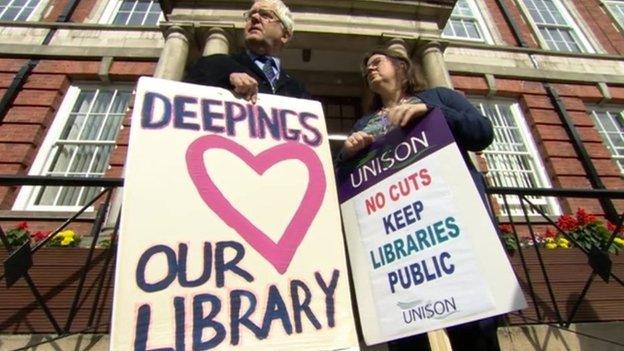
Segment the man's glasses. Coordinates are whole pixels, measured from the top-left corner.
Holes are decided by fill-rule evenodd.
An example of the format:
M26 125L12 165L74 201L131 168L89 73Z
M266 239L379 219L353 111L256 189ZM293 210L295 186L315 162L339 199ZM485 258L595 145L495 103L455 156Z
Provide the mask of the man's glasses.
M262 22L268 23L280 21L278 15L277 17L276 13L271 10L265 9L254 9L256 10L251 10L243 12L243 17L245 21L250 21L253 16L257 14Z

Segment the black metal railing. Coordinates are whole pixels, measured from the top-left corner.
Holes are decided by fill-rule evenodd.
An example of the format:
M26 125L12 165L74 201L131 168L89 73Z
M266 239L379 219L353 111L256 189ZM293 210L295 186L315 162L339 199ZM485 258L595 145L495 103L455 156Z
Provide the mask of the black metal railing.
M102 293L105 278L109 272L116 247L116 238L119 226L118 214L111 237L111 245L106 251L103 265L95 283L95 297L88 312L89 317L85 327L78 330L72 327L79 309L82 308L83 292L87 275L94 267L94 250L104 223L110 211L113 193L115 189L123 186L123 178L80 178L0 175L0 187L19 186L88 186L102 188L100 192L77 212L61 224L44 239L32 247L27 243L19 247L12 247L7 239L4 231L0 225L0 239L9 255L4 264L4 271L0 272L0 279L4 279L9 287L19 279L24 279L33 296L34 300L43 311L58 336L44 342L49 342L74 334L93 332L103 324L108 325L110 318L105 317L101 323L96 323L96 316ZM32 259L49 240L64 229L95 204L99 205L91 229L92 241L89 248L89 253L79 271L78 282L67 318L61 322L50 310L48 302L30 276L28 270L32 264ZM553 220L553 214L545 212L543 206L535 205L530 201L536 197L556 197L562 204L565 199L577 198L592 199L602 202L624 199L624 191L614 190L546 189L528 189L489 187L487 193L502 199L501 207L506 216L498 216L499 223L506 223L511 226L516 242L520 247L521 227L532 242L537 243L536 226L552 226L574 244L575 240ZM591 272L570 313L564 315L557 302L555 287L551 281L547 265L544 261L541 251L534 245L540 273L545 281L549 302L557 325L565 328L574 322L577 311L598 276L607 282L616 283L614 287L624 287L623 279L611 270L611 259L607 250L622 227L624 214L618 217L615 229L609 238L598 247L588 249L576 243L575 250L580 250L586 256ZM536 292L534 285L535 275L529 267L523 250L519 249L517 253L520 258L522 270L516 273L524 281L523 288L536 317L534 323L547 323L549 320L541 309L544 304ZM509 198L513 198L514 204L520 204L522 215L511 215Z
M599 204L624 199L624 191L618 190L550 189L536 188L532 189L491 187L486 192L499 198L501 212L506 213L497 217L498 222L507 224L511 227L521 265L521 271L516 270L519 279L523 281L523 288L536 317L531 322L536 323L545 323L553 320L559 326L566 328L572 323L585 320L575 320L579 308L584 301L597 276L601 277L604 282L615 284L612 288L624 287L623 277L614 273L612 258L609 254L609 249L617 235L621 231L624 214L615 217L615 229L611 231L609 237L600 241L599 245L592 245L588 248L586 243L581 243L553 219L553 213L547 213L544 208L531 202L536 197L553 197L559 199L559 203L565 207L565 201L572 199L595 199ZM544 226L551 227L573 244L571 250L580 250L586 258L586 263L591 269L583 287L578 293L567 314L563 313L556 298L557 292L547 265L544 260L543 251L538 248L539 241L536 226ZM525 251L521 248L521 235L528 239L538 263L540 278L544 280L546 287L548 301L543 301L536 292L534 281L538 278L527 262L527 255L531 251ZM520 204L521 215L511 215L510 198L514 199L513 204ZM613 290L614 296L623 293ZM550 313L550 317L546 316L546 312ZM546 307L550 311L544 311Z
M99 237L110 210L114 190L123 186L123 178L91 178L32 176L0 175L0 187L19 186L61 186L96 187L102 190L86 203L74 214L60 224L44 238L32 246L29 240L18 247L12 247L4 230L0 225L0 241L7 252L8 258L3 262L4 269L0 273L0 280L4 279L8 289L19 280L23 279L33 296L34 300L41 309L50 323L57 336L53 338L48 338L40 343L48 343L70 335L93 332L110 322L110 316L100 323L96 323L103 290L106 277L111 275L110 269L116 248L116 239L119 227L119 215L115 214L115 223L110 239L110 244L104 253L104 264L99 272L91 272L97 263L94 259L94 254ZM97 205L97 209L90 232L91 243L84 262L80 267L76 288L67 317L62 321L53 313L40 289L30 275L29 270L33 264L33 257L57 234L64 230L75 221L86 211ZM72 328L79 309L86 309L82 305L86 300L83 292L88 273L95 274L96 278L94 282L95 291L93 300L87 312L88 316L86 327L79 330ZM37 346L33 344L27 347Z

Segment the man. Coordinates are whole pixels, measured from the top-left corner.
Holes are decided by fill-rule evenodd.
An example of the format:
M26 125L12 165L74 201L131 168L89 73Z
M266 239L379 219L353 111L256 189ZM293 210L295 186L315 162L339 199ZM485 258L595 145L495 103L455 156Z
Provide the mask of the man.
M258 92L301 98L311 98L301 83L294 79L282 68L280 59L282 48L292 38L294 23L291 12L281 0L256 0L250 10L244 13L245 23L244 31L246 51L241 53L232 55L216 54L200 58L189 70L185 81L191 83L214 86L230 89L236 94L255 104Z

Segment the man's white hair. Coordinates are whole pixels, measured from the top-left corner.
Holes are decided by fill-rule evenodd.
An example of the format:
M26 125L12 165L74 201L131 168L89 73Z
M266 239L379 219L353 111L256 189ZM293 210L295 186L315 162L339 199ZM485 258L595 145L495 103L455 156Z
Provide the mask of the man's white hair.
M291 12L289 8L285 5L283 1L279 0L254 0L254 3L265 3L275 9L276 14L281 22L288 33L292 36L294 32L294 20Z

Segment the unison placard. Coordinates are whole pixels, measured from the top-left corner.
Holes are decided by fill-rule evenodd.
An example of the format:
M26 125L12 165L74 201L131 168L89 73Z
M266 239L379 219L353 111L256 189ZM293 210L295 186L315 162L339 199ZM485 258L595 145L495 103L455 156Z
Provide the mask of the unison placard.
M525 304L522 293L497 236L496 232L457 146L440 110L435 109L409 129L396 129L375 141L369 149L341 168L338 177L339 194L364 337L368 344L374 344L524 308Z
M227 90L143 77L139 83L133 112L125 180L121 229L118 249L111 342L111 350L293 350L359 349L352 312L336 192L322 108L319 102L260 94L257 105L237 99Z

